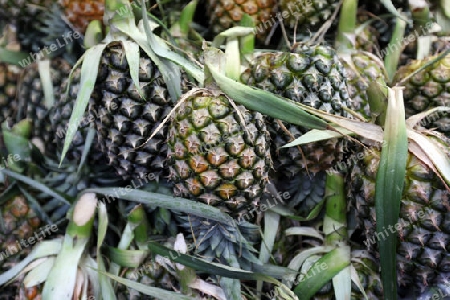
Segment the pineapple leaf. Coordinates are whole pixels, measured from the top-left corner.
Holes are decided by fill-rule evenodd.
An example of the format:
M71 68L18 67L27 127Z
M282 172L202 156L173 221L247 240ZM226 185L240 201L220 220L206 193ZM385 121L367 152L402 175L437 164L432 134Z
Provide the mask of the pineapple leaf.
M66 230L61 250L57 256L54 266L49 274L42 293L43 299L70 299L73 295L78 273L78 266L87 248L88 241L90 240L91 233L93 226L96 209L97 201L94 194L90 194L86 193L81 196L69 216L69 224Z
M317 230L311 227L307 226L299 226L295 227L291 227L287 229L286 230L285 232L286 236L293 235L309 236L310 237L316 238L323 241L324 239L324 237L322 233L321 233Z
M20 65L21 67L25 67L30 64L31 64L32 60L28 53L21 52L9 50L4 47L0 47L0 62L5 62L9 64Z
M423 151L432 163L434 167L438 170L439 174L444 181L450 186L450 161L447 156L439 147L435 142L427 137L412 130L408 130L408 137L414 141Z
M126 186L126 193L120 195L120 199L138 202L152 206L157 206L176 211L181 211L187 214L191 214L208 219L224 223L232 223L233 219L229 216L216 208L202 203L182 198L165 195L157 193L152 193L141 190L131 189L131 184L129 190ZM125 190L122 188L111 188L98 188L85 190L85 192L92 192L110 196L115 194L119 190Z
M309 299L323 286L340 272L350 265L350 246L343 246L335 249L327 253L313 264L309 269L298 285L294 288L294 293L298 296L300 300L305 300Z
M322 129L327 129L327 123L314 116L313 116L306 112L300 107L290 100L279 97L271 93L255 88L250 87L229 78L221 74L218 71L215 65L207 63L208 68L222 91L235 101L243 105L252 110L258 111L266 115L294 124L309 128ZM217 49L213 49L210 51L217 51Z
M252 34L254 34L254 32L253 28L249 27L236 26L231 28L230 28L222 32L215 37L212 43L212 47L216 48L220 48L221 45L224 44L225 40L231 37L243 37L248 36Z
M329 130L321 130L313 129L309 131L293 141L283 146L284 147L291 147L299 145L306 144L323 140L328 140L328 139L341 137L345 135L349 135L354 133L353 132L344 128L337 127L335 128L339 131L338 132Z
M348 266L342 270L337 274L333 277L332 281L336 300L346 300L351 293L351 270L350 266ZM350 257L350 252L349 255Z
M351 267L351 278L352 282L356 285L359 290L363 295L364 296L364 300L370 300L365 292L364 288L360 280L359 275L354 266L352 264Z
M102 203L99 203L98 208L98 218L97 241L97 248L96 246L97 258L96 263L98 270L102 271L106 271L106 269L101 252L101 247L105 238L107 230L108 224L108 217L106 207L106 205ZM101 287L101 293L99 288L97 299L116 299L112 285L110 280L102 274L98 273L98 281Z
M261 245L259 256L259 260L264 264L268 262L273 249L276 236L279 227L280 219L280 215L272 211L269 210L264 213L264 230L263 241ZM257 285L257 291L260 292L262 291L263 282L258 280Z
M139 49L139 45L131 41L123 41L121 42L125 53L127 62L128 62L130 70L130 75L135 86L141 98L145 100L144 94L141 87L139 83L139 70L140 60Z
M391 0L380 0L381 2L389 12L398 18L402 18L407 21L411 26L412 22L412 21L406 18L399 13L393 4Z
M250 271L246 271L239 268L227 266L219 263L208 262L206 260L189 255L180 253L180 252L170 249L155 242L149 240L149 248L153 254L158 254L164 257L164 258L183 265L190 268L207 273L230 278L248 280L263 280L263 281L275 284L280 284L277 280L267 275Z
M448 112L450 111L450 107L443 106L440 106L433 108L420 113L412 116L407 119L406 123L409 128L414 128L421 120L425 118L427 121L432 120L433 120L435 115L434 114L438 112Z
M160 288L148 286L149 285L139 283L132 280L126 279L106 272L100 271L98 272L102 274L109 277L114 280L126 286L146 295L154 297L161 299L186 300L194 300L196 299L185 295L181 295L177 293L165 290Z
M380 162L376 177L375 194L377 232L381 232L390 226L394 226L398 220L400 211L400 206L405 178L408 149L408 143L406 130L405 117L402 89L400 88L388 89L388 106L385 125L384 142L381 154ZM397 233L387 235L386 239L379 243L383 289L385 299L395 299L397 292L396 261L396 255Z
M62 151L60 163L63 161L71 143L76 133L78 127L81 122L96 82L100 62L102 54L107 45L105 44L100 44L88 49L83 56L83 61L81 69L80 90L75 103L72 114L69 121L67 133L64 143L63 151ZM74 69L78 66L76 65Z
M61 250L62 242L62 238L54 238L56 239L41 242L36 246L26 258L16 264L11 268L5 272L0 275L0 286L1 286L15 278L31 263L37 259L47 257L49 257L53 255L57 255Z
M2 170L6 175L11 177L28 185L38 189L48 195L52 196L66 205L70 205L70 203L62 196L55 191L54 191L43 184L26 176L21 175L12 171L4 169L5 170Z
M28 288L38 285L44 282L47 278L50 271L54 264L56 258L54 257L48 257L40 264L34 268L25 276L24 281L24 285L27 289Z
M403 48L398 46L399 40L403 40L406 26L406 22L405 18L398 15L396 21L396 25L391 39L388 46L390 50L392 46L396 50L387 52L384 61L384 65L388 75L388 81L391 82L395 75L400 57Z
M135 268L140 266L143 261L148 255L148 251L144 250L126 250L108 246L108 252L109 256L108 257L111 261L122 267Z
M40 60L38 63L38 67L39 71L40 79L42 83L42 87L44 94L44 105L47 109L53 106L54 102L53 84L52 81L50 71L50 60Z
M330 252L335 248L333 247L319 246L309 249L307 249L302 251L293 258L289 263L287 267L288 268L297 272L298 272L307 259L313 255L329 253ZM290 288L292 288L292 287L296 280L297 275L295 275L291 273L283 278L283 284Z

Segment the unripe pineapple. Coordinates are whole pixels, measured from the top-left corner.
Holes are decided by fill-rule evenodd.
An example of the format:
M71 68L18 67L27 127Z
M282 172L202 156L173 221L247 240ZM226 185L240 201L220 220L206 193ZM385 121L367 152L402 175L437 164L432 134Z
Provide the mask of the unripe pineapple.
M353 250L351 254L352 265L355 269L365 293L366 293L368 299L381 299L383 295L382 286L380 275L379 262L370 254L366 251L362 250ZM357 286L352 282L352 293L351 300L364 299L363 295Z
M169 179L175 182L174 191L176 195L197 200L213 206L219 207L234 217L241 217L251 205L257 205L265 187L270 161L268 137L263 116L259 113L249 111L242 106L237 107L232 106L226 95L218 91L203 89L198 89L184 101L176 110L169 129L168 142L169 150L168 157L170 168ZM237 108L242 115L238 115Z
M28 21L35 16L42 10L50 6L58 0L0 0L0 7L2 8L0 12L0 16L3 20L5 18L11 20L26 17Z
M347 80L347 84L349 95L351 99L350 105L351 109L357 112L370 121L372 117L369 103L368 94L369 84L378 82L381 86L387 79L387 74L382 61L377 57L370 53L362 51L352 51L350 52L340 54L342 64L343 63Z
M9 65L5 63L0 63L0 124L2 124L6 119L13 120L17 111L18 107L17 94L17 86L19 78L19 70L15 66Z
M404 95L406 118L437 106L448 106L450 102L450 94L448 87L450 80L450 55L447 56L435 63L427 67L404 82L401 81L415 71L426 64L431 62L437 56L432 56L418 61L414 61L398 69L393 79L393 83L405 86ZM450 137L450 120L446 114L441 113L437 115L432 115L423 120L424 126L428 128L437 127L439 131L444 133Z
M272 26L274 26L275 20L273 17L277 4L275 0L207 0L205 4L209 18L210 27L215 35L231 27L239 25L239 23L245 13L249 15L253 20L255 25L258 30L256 35L260 38L264 38L270 31Z
M161 123L171 110L174 104L169 95L167 87L158 68L152 60L142 51L140 56L139 75L140 84L144 94L145 99L141 98L131 79L128 62L125 58L125 53L120 43L111 43L105 49L101 60L95 89L91 96L89 111L97 129L100 146L112 166L116 169L117 173L125 179L145 174L152 173L156 179L163 173L167 154L166 136L169 124L164 125L151 140L147 141L149 137Z
M306 28L311 29L320 27L324 22L328 21L338 7L339 1L335 0L287 0L280 0L280 10L283 12L288 12L288 17L283 19L286 26L292 29L296 24L300 28Z
M43 86L38 65L35 63L26 68L22 73L18 95L19 103L19 112L17 116L17 121L27 118L32 121L32 136L41 138L44 142L48 151L51 152L55 149L53 147L54 139L54 133L51 129L48 112L53 103L46 105ZM69 74L71 70L70 64L62 59L57 58L50 61L50 75L53 87L53 91L54 99L58 99L61 95L61 83Z
M51 126L51 132L54 133L54 140L59 155L62 152L66 136L69 130L69 120L80 89L81 69L78 68L74 71L72 79L69 87L69 78L64 78L60 88L61 92L61 96L56 99L54 105L48 113ZM75 161L80 162L84 149L85 143L89 128L94 126L94 119L90 117L88 113L85 113L79 128L77 130L65 157L71 161ZM89 164L96 165L106 163L106 157L100 150L100 146L96 135L90 149L89 156Z
M375 199L375 185L376 175L380 160L380 153L379 148L372 148L372 151L366 151L363 159L353 166L348 181L348 194L355 208L357 226L364 231L366 239L364 242L371 253L376 252L376 243L381 242L389 234L398 233L399 238L397 249L397 278L399 287L409 289L414 286L419 292L423 287L435 285L438 274L448 271L450 258L446 250L449 240L449 227L447 221L450 217L450 210L448 205L449 195L440 178L424 163L420 161L417 157L410 153L407 160L405 184L401 201L399 221L395 224L395 228L391 226L380 233L376 233Z
M335 115L345 116L346 114L343 108L349 106L350 100L347 90L343 67L334 50L327 46L318 46L296 45L290 53L265 53L257 56L250 67L240 76L243 83L254 86L281 96L313 107ZM272 141L272 152L275 170L282 172L289 177L294 176L301 171L307 170L314 173L327 169L343 157L343 143L337 139L331 139L324 141L307 144L300 147L280 148L284 145L305 133L308 129L268 118L268 127Z

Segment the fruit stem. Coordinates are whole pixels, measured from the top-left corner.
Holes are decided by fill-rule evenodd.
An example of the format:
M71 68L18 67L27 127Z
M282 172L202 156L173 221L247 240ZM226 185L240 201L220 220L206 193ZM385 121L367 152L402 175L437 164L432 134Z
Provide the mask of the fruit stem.
M327 174L326 185L326 190L325 194L327 198L326 207L326 214L323 225L324 227L325 241L325 245L330 246L341 246L346 244L347 236L347 228L346 209L347 205L344 190L344 180L342 175L336 172Z

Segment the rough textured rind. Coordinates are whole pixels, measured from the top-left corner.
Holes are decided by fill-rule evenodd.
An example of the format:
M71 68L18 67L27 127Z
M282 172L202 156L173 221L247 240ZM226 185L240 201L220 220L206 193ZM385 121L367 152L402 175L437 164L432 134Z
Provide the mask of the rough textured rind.
M269 142L263 116L259 113L246 110L243 106L233 107L226 96L218 91L200 89L191 96L187 98L175 112L174 117L171 122L168 139L169 151L168 155L170 170L169 178L175 183L174 191L176 195L198 200L210 205L219 207L234 217L239 217L252 205L257 205L264 190L270 163Z
M327 46L318 46L296 45L290 53L277 52L260 54L252 61L252 65L241 75L241 81L249 85L254 86L300 103L308 105L335 115L347 116L344 107L349 107L350 99L347 90L343 67L334 50ZM344 150L343 140L333 139L308 144L298 147L280 148L284 145L307 132L308 129L298 126L285 123L267 117L267 125L272 141L272 152L275 170L283 172L287 176L291 177L306 169L310 172L315 173L329 168L342 158Z

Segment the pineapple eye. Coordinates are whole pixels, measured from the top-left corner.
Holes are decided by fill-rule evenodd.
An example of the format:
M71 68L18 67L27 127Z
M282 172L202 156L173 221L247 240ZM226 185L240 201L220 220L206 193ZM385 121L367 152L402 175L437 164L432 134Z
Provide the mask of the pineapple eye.
M287 66L292 72L297 73L301 73L305 71L309 66L311 62L310 59L304 56L297 54L290 54L290 55Z

